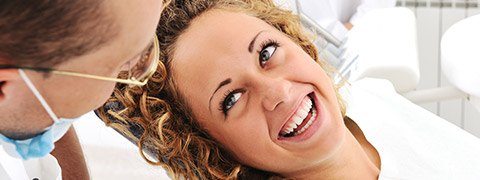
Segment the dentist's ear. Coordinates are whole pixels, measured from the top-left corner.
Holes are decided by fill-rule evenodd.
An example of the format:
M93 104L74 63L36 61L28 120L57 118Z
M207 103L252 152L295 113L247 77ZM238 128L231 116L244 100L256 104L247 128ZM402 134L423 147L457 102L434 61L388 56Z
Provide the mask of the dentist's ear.
M0 105L5 102L5 99L11 94L8 94L14 90L12 85L20 79L18 71L18 69L0 69Z

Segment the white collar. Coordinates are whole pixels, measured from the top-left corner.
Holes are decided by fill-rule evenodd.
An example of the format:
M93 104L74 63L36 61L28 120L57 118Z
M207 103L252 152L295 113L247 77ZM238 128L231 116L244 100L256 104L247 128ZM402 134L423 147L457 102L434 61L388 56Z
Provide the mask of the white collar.
M27 180L29 179L22 160L9 156L4 150L2 146L0 146L0 168L3 168L7 174L7 176L11 178L9 179L22 180Z

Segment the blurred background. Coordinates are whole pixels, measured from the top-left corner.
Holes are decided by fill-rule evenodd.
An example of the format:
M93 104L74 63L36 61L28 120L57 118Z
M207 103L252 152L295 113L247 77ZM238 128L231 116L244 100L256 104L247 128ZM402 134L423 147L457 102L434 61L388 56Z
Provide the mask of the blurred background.
M439 87L449 86L450 84L447 79L442 73L440 43L441 38L445 31L455 23L465 18L475 15L480 14L480 0L401 0L396 2L396 6L409 8L414 12L417 20L417 28L418 48L420 71L420 82L417 89L425 89ZM470 104L464 100L459 99L455 100L450 100L436 103L420 104L421 106L475 135L480 138L480 113Z
M137 147L124 138L113 130L105 126L92 112L75 121L75 125L86 156L92 179L168 179L168 177L163 169L159 167L149 165L140 157ZM417 32L418 54L420 73L420 81L417 89L425 89L449 86L450 84L447 79L442 73L440 44L442 36L449 27L461 20L480 13L480 0L398 0L394 5L398 7L405 7L413 11L416 17ZM418 104L424 108L475 135L480 138L480 113L471 105L466 100L460 99L455 99L441 102Z

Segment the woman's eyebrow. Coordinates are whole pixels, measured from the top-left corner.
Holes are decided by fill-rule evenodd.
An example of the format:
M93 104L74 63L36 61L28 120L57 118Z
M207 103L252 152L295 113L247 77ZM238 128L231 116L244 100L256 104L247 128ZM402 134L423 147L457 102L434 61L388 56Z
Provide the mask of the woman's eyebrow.
M231 80L233 79L229 78L221 82L217 88L216 89L211 96L209 100L209 109L211 113L211 102L214 95L220 88L229 84L233 81Z
M248 50L251 54L253 51L254 46L256 41L258 37L261 33L266 31L267 30L263 30L258 33L256 35L249 44L248 49Z
M209 100L209 110L211 113L211 102L215 94L220 88L229 84L232 82L232 79L230 78L227 79L219 83L219 85L216 89L212 94ZM248 50L251 54L253 52L253 48L257 39L261 33L265 32L267 30L263 30L261 31L260 31L255 35L250 43L249 42Z

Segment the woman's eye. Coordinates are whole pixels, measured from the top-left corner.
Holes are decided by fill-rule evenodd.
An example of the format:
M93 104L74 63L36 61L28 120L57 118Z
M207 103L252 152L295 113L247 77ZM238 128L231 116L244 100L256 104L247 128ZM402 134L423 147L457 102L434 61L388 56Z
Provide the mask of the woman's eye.
M225 99L222 104L222 109L225 114L227 114L230 109L236 104L242 95L243 92L233 92L235 93L230 93Z
M266 46L260 53L260 63L261 67L265 67L265 65L274 54L278 46L274 44L273 44Z

